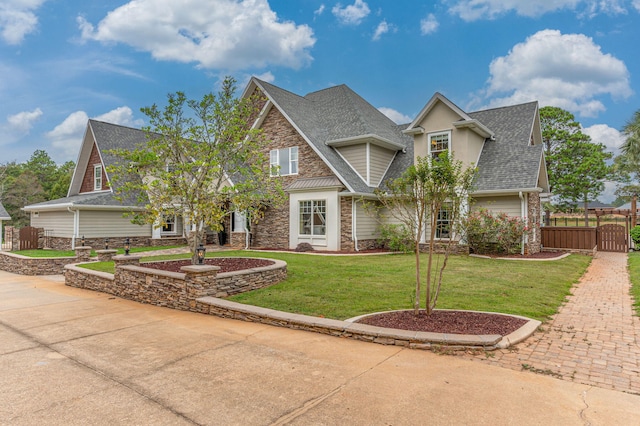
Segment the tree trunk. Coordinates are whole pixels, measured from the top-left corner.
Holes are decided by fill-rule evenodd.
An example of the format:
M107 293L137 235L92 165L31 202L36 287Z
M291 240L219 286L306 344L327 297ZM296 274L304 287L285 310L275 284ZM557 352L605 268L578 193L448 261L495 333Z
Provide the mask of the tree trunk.
M633 194L631 201L631 228L635 227L637 223L637 194Z
M584 221L585 227L587 227L589 226L588 209L588 202L585 198L584 205Z

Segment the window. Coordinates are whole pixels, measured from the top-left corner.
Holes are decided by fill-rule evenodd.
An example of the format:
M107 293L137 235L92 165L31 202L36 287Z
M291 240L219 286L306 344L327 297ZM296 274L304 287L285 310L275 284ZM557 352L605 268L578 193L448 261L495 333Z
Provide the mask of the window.
M162 233L167 234L175 234L176 232L176 220L175 216L174 216L167 215L163 217Z
M101 190L102 188L102 165L94 165L94 191Z
M300 235L319 236L324 236L326 233L326 200L310 200L308 201L300 201L299 205L300 209L300 224L299 231Z
M436 229L435 238L446 239L450 238L450 211L447 207L443 207L438 213L436 221Z
M271 176L276 176L293 175L298 173L298 147L292 147L280 149L270 151L270 156Z
M446 150L450 150L449 144L450 140L450 132L443 132L437 133L429 134L429 150L431 157L437 159L440 153Z

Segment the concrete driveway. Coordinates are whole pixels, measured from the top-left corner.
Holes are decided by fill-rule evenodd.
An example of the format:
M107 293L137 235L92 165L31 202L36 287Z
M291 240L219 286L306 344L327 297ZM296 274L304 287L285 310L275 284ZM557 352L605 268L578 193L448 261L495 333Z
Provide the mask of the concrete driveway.
M551 377L489 365L423 351L377 345L316 334L177 311L135 303L104 294L65 287L61 277L26 277L0 272L0 424L23 425L77 424L178 425L182 424L223 425L338 425L493 424L534 425L638 425L640 417L640 396L559 380Z

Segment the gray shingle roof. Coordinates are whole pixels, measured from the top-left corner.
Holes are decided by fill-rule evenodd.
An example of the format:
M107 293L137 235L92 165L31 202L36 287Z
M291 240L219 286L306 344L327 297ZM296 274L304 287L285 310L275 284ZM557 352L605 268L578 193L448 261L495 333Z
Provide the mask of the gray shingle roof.
M0 201L0 220L11 220L11 218L10 216Z
M59 205L67 205L72 204L80 207L84 206L111 207L136 206L138 203L135 197L128 197L121 202L121 201L117 199L113 193L104 191L106 192L93 192L80 194L34 204L27 206L29 211L41 208L53 207Z
M111 166L117 162L118 157L110 152L112 150L123 149L131 151L138 147L142 147L147 140L145 131L123 126L90 119L89 124L94 134L96 143L101 153L105 168Z
M530 189L538 187L538 176L542 159L543 145L530 146L530 141L537 108L537 101L523 104L480 111L469 113L469 116L480 121L495 133L495 140L486 140L477 165L478 171L475 182L475 191L489 191Z
M399 152L386 175L396 173L408 161L412 161L412 139L401 133L401 129L391 120L345 85L337 86L311 93L303 97L292 93L273 85L256 79L257 82L293 123L307 138L312 146L327 162L350 190L359 193L372 193L373 189L366 184L336 150L325 143L336 140L373 134L407 147L407 154Z

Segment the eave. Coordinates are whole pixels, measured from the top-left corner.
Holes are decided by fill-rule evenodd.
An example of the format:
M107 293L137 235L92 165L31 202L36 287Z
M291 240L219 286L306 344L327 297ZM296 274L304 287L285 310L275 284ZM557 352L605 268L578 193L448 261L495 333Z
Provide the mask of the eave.
M363 143L369 143L392 150L398 151L406 149L404 145L379 136L374 134L368 134L364 135L361 135L345 138L333 140L325 142L326 146L337 147L348 146Z
M454 127L459 129L463 128L467 128L473 131L479 135L484 138L494 138L495 136L494 132L493 132L483 124L476 119L470 119L468 120L464 120L458 121L453 123Z

